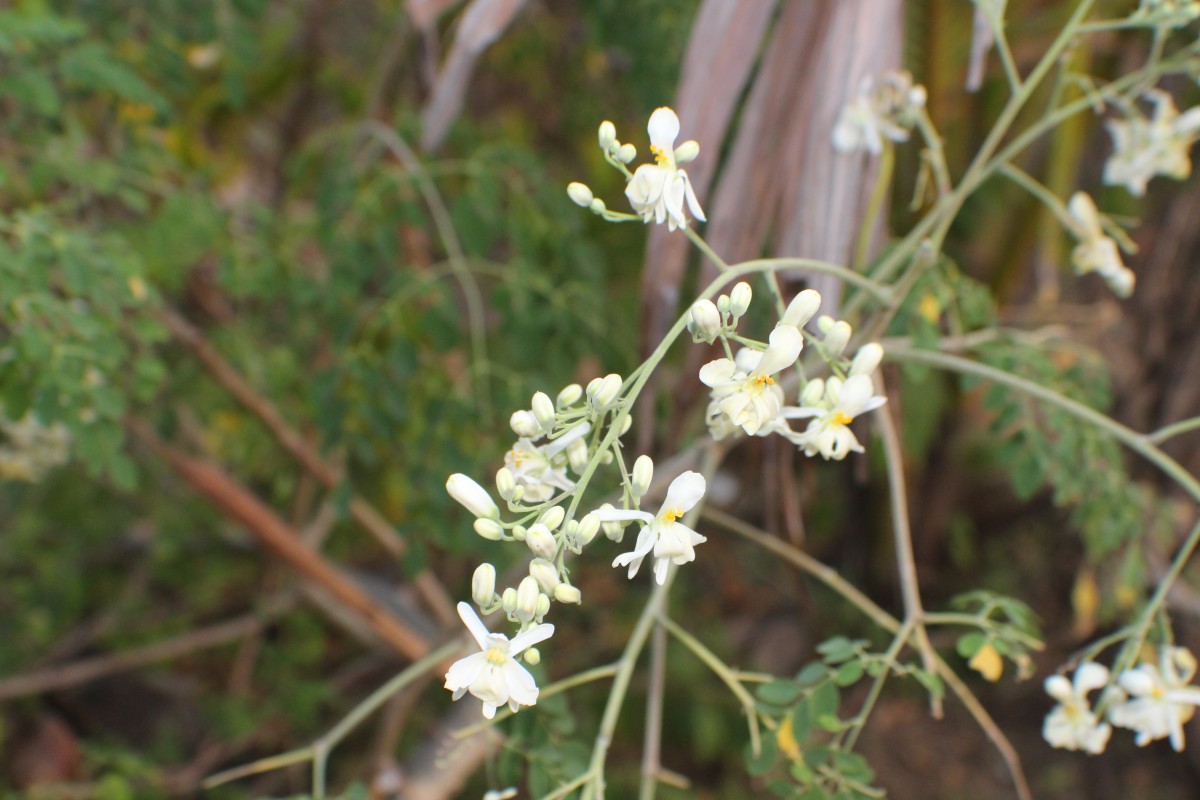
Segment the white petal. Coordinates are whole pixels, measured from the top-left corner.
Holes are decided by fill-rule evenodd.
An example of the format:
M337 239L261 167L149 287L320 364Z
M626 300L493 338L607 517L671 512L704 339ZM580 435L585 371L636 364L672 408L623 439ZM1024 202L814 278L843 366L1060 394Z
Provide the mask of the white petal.
M700 221L706 221L706 217L698 201L697 197L690 181L684 172L680 169L679 174L684 180L687 205L694 218Z
M646 512L635 510L622 510L613 508L607 509L602 508L594 512L601 522L622 521L642 521L648 523L652 521L655 517Z
M521 664L514 660L506 663L504 669L510 699L510 703L515 702L521 705L531 706L536 703L539 691L534 678Z
M490 720L494 718L497 708L495 704L484 702L482 712L485 717Z
M772 375L795 363L803 347L803 336L797 327L787 325L779 325L771 333L769 337L769 347L764 353L755 370L757 374Z
M457 605L457 610L460 617L478 644L481 649L486 649L489 632L472 607L468 604L460 601Z
M706 364L699 370L699 378L701 382L710 387L715 387L730 382L737 369L735 362L727 358L720 358Z
M706 482L702 474L692 471L683 473L673 480L667 492L662 508L666 511L689 511L703 496L706 489Z
M664 585L669 567L670 561L666 558L657 560L654 568L655 580L660 585Z
M485 654L481 652L470 655L453 663L447 672L444 688L459 693L476 680L480 672L487 663Z
M1081 696L1085 695L1090 691L1104 687L1109 682L1110 672L1105 666L1094 662L1085 662L1078 667L1073 680L1075 691Z
M1160 682L1157 678L1157 670L1147 665L1123 673L1119 679L1120 686L1133 696L1140 697L1151 694Z
M508 653L510 657L518 655L532 645L539 643L551 637L555 629L554 625L542 623L514 637L509 644Z
M1044 688L1047 694L1061 703L1067 703L1073 701L1073 690L1071 682L1062 675L1053 675L1046 678L1044 684Z
M647 128L651 144L659 148L667 154L673 154L674 143L680 132L680 122L675 112L671 108L663 106L657 109L650 116Z
M857 416L865 410L872 400L874 390L872 379L869 375L854 375L846 380L842 386L839 396L838 405L843 411L852 417Z

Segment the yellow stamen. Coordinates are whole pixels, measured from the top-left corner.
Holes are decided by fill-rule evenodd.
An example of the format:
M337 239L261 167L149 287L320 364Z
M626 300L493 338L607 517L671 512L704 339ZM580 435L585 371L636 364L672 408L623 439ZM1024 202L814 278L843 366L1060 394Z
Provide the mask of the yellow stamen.
M507 656L500 648L491 648L485 652L485 657L488 662L494 665L499 666L503 664L507 661Z
M668 166L668 156L667 152L655 145L650 145L650 152L653 155L658 166L663 167Z
M663 513L663 518L667 523L672 523L684 516L684 511L680 509L670 509Z
M853 421L853 417L843 412L836 412L831 418L831 424L842 425L848 425Z
M766 385L773 385L777 382L769 375L760 375L753 379L754 383L760 388Z

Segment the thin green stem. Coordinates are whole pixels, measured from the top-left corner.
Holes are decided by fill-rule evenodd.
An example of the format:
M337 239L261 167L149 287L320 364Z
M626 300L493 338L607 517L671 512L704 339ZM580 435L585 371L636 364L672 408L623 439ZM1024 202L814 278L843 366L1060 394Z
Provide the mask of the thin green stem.
M1074 223L1068 209L1058 197L1045 186L1023 170L1010 163L1004 163L999 168L999 172L1009 178L1048 208L1066 227L1072 227Z
M888 196L895 164L895 148L890 140L885 140L878 166L878 172L864 214L857 240L853 265L855 274L859 274L867 262L872 238L877 222Z
M742 706L747 718L752 750L756 757L761 753L761 741L755 702L753 697L737 679L734 671L693 636L671 619L663 616L662 623L669 632L703 662L726 686Z
M895 634L891 643L884 655L886 668L875 678L861 707L845 737L843 749L852 751L867 722L873 709L879 698L896 659L914 631L914 620L906 620Z
M612 677L618 672L619 662L590 669L548 685L539 689L539 699L545 699L585 684ZM454 731L450 734L451 738L458 740L468 738L490 728L515 714L507 707L499 710L493 719L486 719Z
M1149 442L1157 444L1164 442L1178 435L1200 429L1200 415L1170 424L1152 432L1146 434L1145 437Z

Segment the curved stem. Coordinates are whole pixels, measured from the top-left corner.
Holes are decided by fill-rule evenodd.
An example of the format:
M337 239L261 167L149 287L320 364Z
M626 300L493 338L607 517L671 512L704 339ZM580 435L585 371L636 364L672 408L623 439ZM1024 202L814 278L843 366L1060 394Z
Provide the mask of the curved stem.
M1146 440L1152 443L1158 444L1166 441L1178 435L1195 430L1200 429L1200 416L1196 416L1167 425L1153 432L1145 434Z

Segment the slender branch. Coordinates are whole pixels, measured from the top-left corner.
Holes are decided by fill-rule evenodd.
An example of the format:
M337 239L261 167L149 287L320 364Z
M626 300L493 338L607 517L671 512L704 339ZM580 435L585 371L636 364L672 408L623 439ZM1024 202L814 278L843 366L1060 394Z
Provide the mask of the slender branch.
M656 793L661 765L661 742L663 706L665 689L666 653L666 630L660 622L654 626L651 636L651 652L646 705L646 719L643 741L642 774L639 795L639 800L653 800Z
M1167 425L1155 431L1145 434L1146 440L1152 443L1157 444L1164 442L1178 435L1200 429L1200 416L1196 416Z

